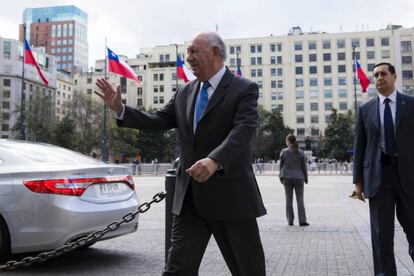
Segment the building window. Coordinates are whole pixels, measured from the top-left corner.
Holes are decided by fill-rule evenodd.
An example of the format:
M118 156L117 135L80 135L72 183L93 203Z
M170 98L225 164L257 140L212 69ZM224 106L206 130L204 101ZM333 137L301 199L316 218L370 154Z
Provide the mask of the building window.
M283 68L277 68L277 76L283 76Z
M153 90L154 93L158 93L159 90L158 85L154 85Z
M359 47L360 46L360 42L359 39L352 39L351 43L352 47Z
M3 55L4 59L10 59L11 55L11 42L9 41L4 41L3 44Z
M297 103L296 106L296 111L304 111L304 104L302 103Z
M347 90L345 89L339 89L338 92L339 97L342 98L346 98L347 96Z
M304 136L305 134L305 129L303 128L297 128L297 132L296 130L297 134L297 136Z
M329 41L323 41L323 49L331 49L331 42Z
M375 59L375 51L367 51L367 59Z
M164 85L160 85L159 88L159 92L162 92L160 93L164 92Z
M318 103L311 103L310 106L310 110L313 111L318 111Z
M375 64L374 63L371 63L367 64L367 70L368 72L372 72L374 69Z
M295 67L295 73L298 75L302 75L303 73L303 67Z
M257 69L257 75L258 77L262 77L262 69Z
M256 65L256 58L255 57L251 57L251 65Z
M296 87L302 87L304 84L303 79L296 79L295 84Z
M369 47L374 47L375 45L375 40L371 38L372 39L366 39L366 46Z
M162 104L164 103L164 98L165 97L161 96L159 98L159 103Z
M258 65L262 65L262 57L257 57L257 63Z
M338 73L346 73L346 65L338 65Z
M158 81L158 74L154 74L153 77L153 81Z
M303 99L304 97L304 91L296 91L296 99Z
M295 62L298 63L304 61L302 59L302 55L301 54L299 55L295 55Z
M324 78L324 86L332 86L332 79L330 78Z
M390 51L388 50L382 50L382 58L390 58Z
M142 99L137 99L137 106L142 106L143 104Z
M295 42L294 47L295 50L298 51L302 50L302 42Z
M318 86L318 79L316 78L311 78L309 79L310 83L310 87L311 86L313 87Z
M8 90L4 90L3 93L3 97L6 98L10 98L10 91Z
M412 50L412 48L411 41L402 41L401 44L401 51L404 52L411 52Z
M315 128L312 128L311 131L311 136L319 136L319 129Z
M297 116L297 122L295 123L299 124L303 124L304 122L304 116Z
M412 56L403 56L402 59L402 64L412 64Z
M413 79L413 71L411 70L403 70L402 73L403 79Z
M276 68L271 68L270 71L271 76L276 76Z
M277 87L279 88L283 88L283 80L278 80L277 83Z
M256 69L251 69L251 77L256 77Z
M250 51L251 53L255 53L256 51L256 46L255 45L251 45L250 47Z
M318 48L317 47L316 41L310 41L308 45L308 49L310 50L314 50Z
M277 56L277 64L282 64L282 56Z
M316 62L317 60L317 55L315 54L309 54L309 62Z
M277 81L273 80L271 82L271 88L276 88L277 83L275 82Z
M339 77L338 80L338 85L346 85L346 78L344 77Z
M348 106L346 102L340 102L339 105L339 110L342 110L343 111L348 109Z
M310 97L313 98L318 98L318 94L319 95L317 90L311 90L310 93Z
M11 80L9 79L3 79L3 86L6 87L10 87L11 85Z
M331 111L333 108L333 106L332 102L326 102L325 105L325 111Z
M381 38L381 46L389 46L389 38Z
M88 95L92 95L92 89L87 89L87 93Z
M337 55L338 61L342 61L346 59L346 54L343 52L339 52Z
M324 53L323 56L323 61L330 61L331 59L331 54L329 53Z
M319 123L319 117L314 115L312 116L311 117L311 122L312 124L316 124Z
M332 90L324 90L324 98L332 98L333 95Z
M153 102L154 104L158 104L158 97L153 97Z
M87 78L87 84L91 84L92 82L92 78Z
M159 75L159 80L162 81L164 80L164 75L165 74L161 73Z
M309 73L312 74L317 74L317 66L309 66Z
M324 73L331 73L331 66L329 65L324 65Z
M345 40L338 40L337 43L337 48L345 48Z

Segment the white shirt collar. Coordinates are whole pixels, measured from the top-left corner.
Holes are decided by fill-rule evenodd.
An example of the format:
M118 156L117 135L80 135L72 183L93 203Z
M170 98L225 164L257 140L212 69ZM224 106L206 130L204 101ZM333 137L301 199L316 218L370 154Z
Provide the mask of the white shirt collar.
M214 91L217 88L220 82L226 71L226 67L224 65L215 75L208 80L210 84Z
M387 97L383 96L382 94L378 93L378 95L380 99L380 103L383 104L384 104L384 102L385 98L389 98L390 99L392 103L396 103L397 93L397 91L395 90Z

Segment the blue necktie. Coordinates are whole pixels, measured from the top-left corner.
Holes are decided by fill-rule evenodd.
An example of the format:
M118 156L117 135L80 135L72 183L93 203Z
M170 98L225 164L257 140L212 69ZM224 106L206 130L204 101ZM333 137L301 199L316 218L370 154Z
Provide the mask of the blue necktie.
M207 81L205 81L202 86L202 88L197 99L195 111L196 126L197 126L206 107L208 103L208 94L207 89L211 86L209 82Z
M396 154L397 150L397 149L394 130L394 125L392 117L391 109L389 105L390 100L389 98L385 98L384 102L385 106L384 113L384 131L385 149L386 153L392 155Z

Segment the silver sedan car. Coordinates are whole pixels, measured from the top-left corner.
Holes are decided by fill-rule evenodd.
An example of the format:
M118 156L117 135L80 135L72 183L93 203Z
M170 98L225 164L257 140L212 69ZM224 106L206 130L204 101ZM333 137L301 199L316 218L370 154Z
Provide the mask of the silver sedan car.
M121 220L122 216L129 212L136 211L139 203L128 168L104 163L75 152L63 148L45 144L0 139L0 260L5 260L10 254L49 250L53 249L83 237L94 231L102 229L112 222ZM116 230L107 234L103 239L111 238L136 231L138 224L138 217L132 221L124 224Z

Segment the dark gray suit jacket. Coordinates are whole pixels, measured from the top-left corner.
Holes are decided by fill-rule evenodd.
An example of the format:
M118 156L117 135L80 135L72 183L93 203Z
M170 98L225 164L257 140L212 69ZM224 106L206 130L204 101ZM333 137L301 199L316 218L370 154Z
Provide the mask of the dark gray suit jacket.
M353 183L363 183L364 187L364 193L366 197L373 197L378 193L381 182L381 133L379 105L379 97L377 97L360 106L358 113L356 125L356 133L354 145L354 156ZM409 196L414 196L414 98L397 92L396 118L395 121L398 165L400 180L404 190Z
M297 151L292 148L286 148L281 151L280 156L280 169L279 178L283 184L283 179L296 179L303 180L306 184L308 181L308 175L306 162L306 158L302 150Z
M188 185L192 185L192 193L195 206L200 216L213 219L246 219L261 216L266 213L252 167L251 150L251 143L254 136L258 122L258 109L257 105L258 89L256 84L246 79L236 76L227 69L227 70L212 96L194 133L193 128L194 107L200 85L200 81L194 80L181 87L166 106L161 110L154 113L145 113L126 106L123 121L118 121L118 125L128 127L143 129L166 129L177 128L181 146L180 157L177 173L173 210L173 214L180 214ZM206 157L210 157L218 161L223 169L216 172L204 183L192 182L185 170L199 160Z

